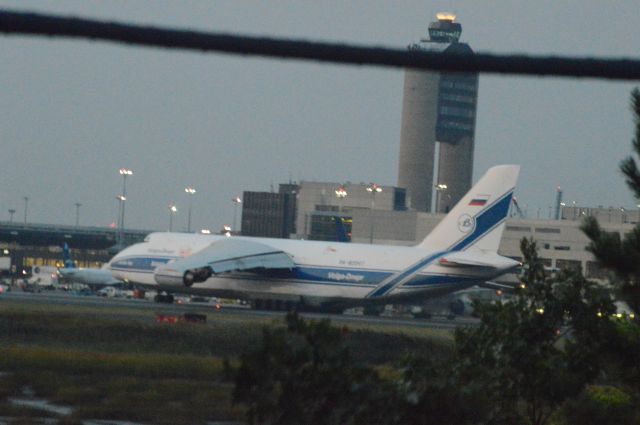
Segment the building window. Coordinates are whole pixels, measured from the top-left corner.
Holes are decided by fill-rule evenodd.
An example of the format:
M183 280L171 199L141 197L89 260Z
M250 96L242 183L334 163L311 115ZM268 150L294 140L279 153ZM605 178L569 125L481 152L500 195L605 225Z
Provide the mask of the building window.
M402 188L395 188L394 191L394 200L393 198L394 207L393 205L394 210L399 211L404 211L407 209L406 206L406 190Z
M339 211L339 207L338 206L322 204L320 205L315 205L315 211L324 211L335 212Z
M530 233L531 231L531 227L519 226L506 226L506 230L509 231L513 231L526 232Z
M337 241L346 242L350 240L352 221L350 217L343 218L331 215L312 215L310 224L311 228L311 231L308 236L309 240ZM336 220L342 220L341 230L338 230L339 226ZM347 240L340 240L341 237L346 237ZM344 231L344 235L339 234Z
M451 93L441 93L440 96L441 100L445 100L450 101L463 103L474 104L475 102L475 98L471 96L460 95Z
M536 227L535 232L540 233L553 233L557 234L561 233L560 229L556 228L537 228Z
M563 270L580 271L581 269L581 262L576 260L567 260L557 259L556 262L556 267L559 269Z
M451 121L447 120L447 121L442 120L438 123L438 127L445 129L458 130L470 131L474 128L471 124L463 123L455 121Z
M556 250L563 251L569 251L570 249L570 247L568 246L554 246L555 251Z
M450 106L440 106L440 113L444 115L460 117L469 118L474 118L474 110L472 109L462 108Z

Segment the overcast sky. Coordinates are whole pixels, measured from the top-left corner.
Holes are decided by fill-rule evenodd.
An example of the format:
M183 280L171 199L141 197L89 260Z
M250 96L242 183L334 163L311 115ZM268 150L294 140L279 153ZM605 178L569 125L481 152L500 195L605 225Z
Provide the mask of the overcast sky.
M135 172L127 181L126 227L167 230L169 203L179 206L174 229L186 228L187 204L186 185L198 189L193 201L193 228L218 228L233 221L234 208L231 199L245 190L267 190L281 182L306 180L397 183L403 70L333 65L142 48L97 42L2 35L0 41L0 180L0 220L8 220L10 207L17 210L14 220L23 220L24 196L29 196L29 222L75 224L75 202L81 202L80 223L105 227L115 221L122 184L118 169L125 166ZM637 1L448 1L182 1L0 0L0 7L212 31L277 36L402 48L426 35L428 25L439 11L454 11L463 27L462 39L478 52L638 58L640 18ZM589 80L480 75L474 180L494 164L515 163L523 165L516 195L531 217L548 217L557 184L563 188L565 202L588 206L636 206L617 169L621 159L630 154L633 129L628 97L635 84Z

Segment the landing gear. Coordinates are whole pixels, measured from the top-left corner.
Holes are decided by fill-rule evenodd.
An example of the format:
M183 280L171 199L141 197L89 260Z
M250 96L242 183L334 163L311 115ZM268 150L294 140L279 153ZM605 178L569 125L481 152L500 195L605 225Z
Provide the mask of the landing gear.
M183 281L185 286L187 287L191 287L193 284L195 280L195 276L193 272L189 271L187 271L184 275Z
M363 314L366 316L380 316L381 314L384 310L384 305L380 306L376 305L368 305L363 308Z
M163 293L159 293L154 296L154 301L158 303L162 303L173 304L174 300L174 296L171 294Z
M300 310L300 304L293 301L276 300L268 299L256 299L251 302L252 309L257 310L264 310L285 311L289 311Z

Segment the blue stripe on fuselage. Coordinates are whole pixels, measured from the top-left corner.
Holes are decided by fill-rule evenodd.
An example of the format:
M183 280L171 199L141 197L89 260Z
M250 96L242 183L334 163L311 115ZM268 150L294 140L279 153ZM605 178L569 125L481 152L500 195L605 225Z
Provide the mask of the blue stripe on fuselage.
M397 276L381 287L377 288L366 296L367 298L372 297L376 297L384 295L387 292L391 290L404 279L408 276L417 272L426 266L434 260L445 253L443 252L439 252L422 260L398 274Z
M359 286L371 287L376 285L393 275L393 271L375 271L368 269L337 268L310 266L301 266L289 271L278 271L272 270L260 272L255 275L255 279L279 280L283 279L297 281L301 283L350 287ZM111 265L119 264L119 267L111 267L115 270L140 273L151 273L160 263L164 264L174 258L144 257L129 257ZM405 285L409 287L420 287L445 284L462 280L468 280L468 278L448 275L424 275L415 275ZM407 276L416 268L420 268L418 263L412 268L403 273L403 277ZM225 276L229 278L234 278L233 274ZM247 276L237 278L243 279ZM136 264L140 268L135 268Z

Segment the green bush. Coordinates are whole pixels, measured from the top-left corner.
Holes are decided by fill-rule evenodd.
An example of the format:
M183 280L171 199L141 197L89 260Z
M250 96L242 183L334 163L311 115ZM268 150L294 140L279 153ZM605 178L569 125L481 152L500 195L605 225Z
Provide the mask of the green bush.
M638 400L624 390L613 386L597 385L591 385L586 387L584 391L577 398L567 401L563 407L561 414L566 424L597 425L626 425L639 424L640 418Z

